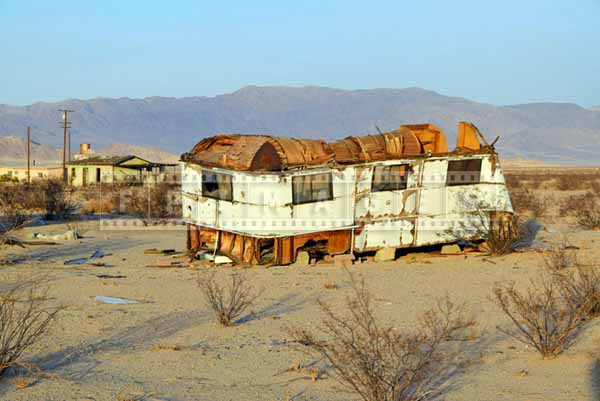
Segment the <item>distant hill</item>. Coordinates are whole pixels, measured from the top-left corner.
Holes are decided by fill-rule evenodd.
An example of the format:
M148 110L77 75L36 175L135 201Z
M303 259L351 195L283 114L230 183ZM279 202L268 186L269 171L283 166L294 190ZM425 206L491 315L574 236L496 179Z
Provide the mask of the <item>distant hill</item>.
M148 147L136 145L122 144L112 144L101 149L98 153L105 155L135 155L152 162L169 163L175 163L179 161L179 156L165 151L157 147Z
M542 103L506 106L496 106L444 95L418 88L399 89L343 90L319 87L260 87L250 86L229 94L212 97L169 98L165 97L71 100L55 103L36 103L26 107L0 105L0 134L21 134L27 125L33 126L33 138L39 142L61 146L62 134L58 125L60 108L74 109L72 135L73 145L83 142L90 142L97 148L114 143L124 143L162 148L177 155L186 151L201 139L219 132L265 133L278 135L330 139L376 132L376 125L382 130L390 130L407 123L431 122L441 127L449 136L449 143L453 146L457 122L464 120L474 122L491 142L499 134L498 149L503 157L541 160L550 163L597 164L600 151L600 113L572 104Z
M590 110L595 111L596 111L600 112L600 105L596 106L594 106L590 108Z
M13 136L0 136L0 164L11 165L19 165L26 166L27 148L25 139ZM50 145L46 144L41 144L32 141L31 146L31 163L37 165L50 165L62 163L62 152Z
M153 162L174 163L178 162L179 156L165 151L156 147L146 147L137 145L119 144L111 144L97 151L98 154L107 155L127 155L132 154ZM26 143L23 138L12 136L0 136L0 165L5 165L24 166L26 163L27 152ZM62 148L56 148L50 145L44 144L39 144L32 141L31 148L31 152L32 164L35 159L36 165L60 165L62 162ZM79 147L73 147L71 152L75 155L78 151Z

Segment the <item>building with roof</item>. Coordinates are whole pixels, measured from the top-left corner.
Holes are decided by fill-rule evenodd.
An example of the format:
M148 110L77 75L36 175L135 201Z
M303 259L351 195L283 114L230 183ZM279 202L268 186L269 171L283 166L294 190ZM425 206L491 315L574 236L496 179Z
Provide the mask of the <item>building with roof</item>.
M92 155L88 157L80 157L76 160L67 162L68 181L72 186L79 187L85 187L90 185L111 184L126 184L133 185L137 184L154 183L165 181L177 182L178 176L177 172L179 166L175 164L154 163L133 155L117 156L110 156Z
M58 166L38 166L31 166L29 172L32 181L37 180L56 178L62 179L62 167ZM28 170L26 166L24 167L20 165L18 166L0 166L0 180L11 181L27 182L28 178Z
M455 150L449 152L445 134L433 124L405 125L394 131L358 137L353 136L333 142L262 135L223 134L201 140L189 153L182 154L182 193L183 217L188 225L188 249L193 252L207 245L238 262L252 264L286 264L294 262L300 249L335 254L415 247L453 242L467 234L455 232L467 217L473 217L474 223L490 227L497 217L506 222L513 211L496 152L473 124L460 122Z

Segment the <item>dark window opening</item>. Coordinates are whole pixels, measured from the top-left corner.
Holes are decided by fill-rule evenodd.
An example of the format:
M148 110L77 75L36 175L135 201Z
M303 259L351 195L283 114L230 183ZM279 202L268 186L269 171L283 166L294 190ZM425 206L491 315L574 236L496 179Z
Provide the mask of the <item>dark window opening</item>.
M446 183L448 186L477 184L480 182L481 166L481 159L467 159L463 160L452 160L448 162L447 179Z
M100 168L96 168L96 182L100 183L101 181L101 170Z
M227 174L207 171L202 172L202 195L205 197L221 200L232 201L232 176Z
M402 165L380 166L376 166L374 170L371 190L374 192L381 191L387 191L402 190L407 188L407 181L409 169L409 164L400 164Z
M293 204L301 204L321 201L332 200L333 198L332 177L331 173L323 173L319 174L307 175L292 177L293 195Z

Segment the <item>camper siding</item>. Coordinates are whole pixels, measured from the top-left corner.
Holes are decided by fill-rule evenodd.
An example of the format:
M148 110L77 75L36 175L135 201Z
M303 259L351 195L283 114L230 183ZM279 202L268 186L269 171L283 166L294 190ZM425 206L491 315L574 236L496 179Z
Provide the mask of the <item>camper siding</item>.
M184 219L190 224L224 230L254 237L280 237L333 230L355 229L354 250L362 251L387 247L412 247L452 241L451 224L476 211L477 207L465 203L465 199L474 199L481 204L488 204L491 210L512 212L512 208L500 166L496 164L493 169L491 160L495 155L486 155L390 160L338 168L322 168L291 172L263 173L242 172L216 168L205 168L232 176L233 202L202 197L202 167L188 163L183 163L183 201ZM333 197L329 200L293 205L292 184L294 177L331 172ZM373 192L372 187L375 166L391 166L400 164L410 165L405 189ZM481 159L480 183L474 184L447 186L448 163L453 160L461 160Z

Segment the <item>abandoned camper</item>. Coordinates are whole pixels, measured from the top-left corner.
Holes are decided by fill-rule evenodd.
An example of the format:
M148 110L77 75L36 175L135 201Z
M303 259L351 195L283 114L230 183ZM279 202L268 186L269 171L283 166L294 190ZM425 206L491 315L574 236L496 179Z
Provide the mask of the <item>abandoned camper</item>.
M512 215L513 210L497 155L492 144L488 144L473 124L462 122L458 126L457 147L450 153L443 131L431 124L405 125L394 131L359 137L349 137L333 142L262 135L219 135L202 140L188 153L182 154L182 187L183 217L187 224L187 248L194 253L205 246L240 263L251 264L288 264L294 262L299 249L319 249L331 255L379 250L385 248L404 248L456 242L460 238L454 229L470 216L485 214L484 224Z

